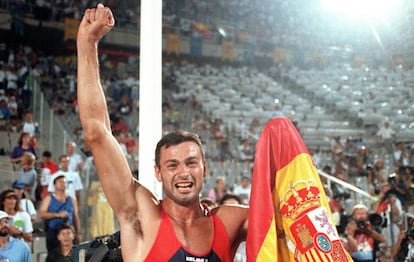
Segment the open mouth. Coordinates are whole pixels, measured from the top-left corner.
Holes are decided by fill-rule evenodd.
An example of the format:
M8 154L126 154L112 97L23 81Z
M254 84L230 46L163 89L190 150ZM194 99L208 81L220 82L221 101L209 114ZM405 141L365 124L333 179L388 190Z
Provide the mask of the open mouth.
M191 188L193 185L193 183L191 182L181 182L183 183L179 183L175 184L175 187L179 189L181 188L183 189L187 188Z

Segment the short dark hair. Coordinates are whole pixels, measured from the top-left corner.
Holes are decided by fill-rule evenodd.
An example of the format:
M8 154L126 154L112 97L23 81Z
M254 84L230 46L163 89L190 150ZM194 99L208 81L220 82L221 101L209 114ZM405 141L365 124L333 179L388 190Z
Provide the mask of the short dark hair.
M53 179L53 184L56 184L56 181L61 178L63 178L61 177L65 178L65 175L61 174L59 175Z
M197 144L200 149L201 154L204 161L204 154L202 144L202 142L200 138L197 134L182 130L178 130L173 132L172 132L162 137L158 143L157 144L155 152L155 163L157 167L160 167L160 152L163 147L167 148L171 146L180 144L184 142L193 142Z
M52 157L52 153L49 151L47 150L43 152L42 156L45 157L51 158Z
M70 229L74 234L75 232L75 231L72 225L71 225L67 223L62 223L58 228L58 230L57 234L58 234L62 231L68 229Z
M237 204L242 204L242 202L239 196L235 194L228 193L226 194L220 199L219 204L222 205L223 205L226 200L233 199L237 201L239 203Z

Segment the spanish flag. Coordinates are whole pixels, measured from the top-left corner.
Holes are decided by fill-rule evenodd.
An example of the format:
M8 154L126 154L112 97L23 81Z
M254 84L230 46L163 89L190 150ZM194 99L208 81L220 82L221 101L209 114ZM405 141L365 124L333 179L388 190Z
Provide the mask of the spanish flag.
M297 261L325 262L330 261L340 262L352 260L344 248L336 230L331 212L319 176L305 145L296 128L287 117L278 117L268 120L256 145L256 152L252 180L252 188L250 201L249 226L246 243L247 261L276 261L280 262Z

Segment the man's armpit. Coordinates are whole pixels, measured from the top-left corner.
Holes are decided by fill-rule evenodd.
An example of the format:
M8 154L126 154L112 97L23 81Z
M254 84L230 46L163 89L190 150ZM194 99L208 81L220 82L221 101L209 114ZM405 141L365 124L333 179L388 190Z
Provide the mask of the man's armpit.
M126 218L127 222L131 224L133 229L137 235L142 236L143 234L141 223L138 217L137 210L138 212L137 208L130 208L126 210Z

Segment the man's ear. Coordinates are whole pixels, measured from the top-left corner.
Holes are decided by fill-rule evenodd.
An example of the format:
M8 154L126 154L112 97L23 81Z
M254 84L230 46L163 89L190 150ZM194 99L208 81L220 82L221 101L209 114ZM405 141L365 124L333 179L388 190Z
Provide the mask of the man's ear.
M154 169L156 178L158 182L162 182L161 173L160 174L160 170L155 164Z

